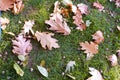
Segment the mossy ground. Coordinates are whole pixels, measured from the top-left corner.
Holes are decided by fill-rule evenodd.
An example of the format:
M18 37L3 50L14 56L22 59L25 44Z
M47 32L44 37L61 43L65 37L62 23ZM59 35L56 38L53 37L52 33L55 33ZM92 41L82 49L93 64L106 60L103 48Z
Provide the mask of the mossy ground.
M8 35L3 32L2 35L2 40L0 43L0 54L2 54L2 58L0 58L0 80L7 80L8 76L12 78L9 80L70 80L70 78L66 76L62 76L62 72L64 72L67 63L71 60L72 60L76 61L76 65L74 71L71 72L71 75L75 76L77 80L85 80L89 77L92 76L87 72L89 72L88 67L93 67L97 69L98 70L102 70L103 76L105 80L120 80L120 66L115 67L111 67L109 61L105 57L112 54L116 54L116 50L120 49L120 31L117 30L116 26L120 24L120 8L116 8L115 3L111 3L107 0L98 0L105 6L105 10L115 12L115 13L114 17L110 16L107 12L101 12L91 6L92 2L97 0L73 0L74 4L77 4L82 2L88 5L89 7L90 13L87 15L83 17L84 21L89 20L93 23L84 31L80 31L75 29L75 25L72 24L72 21L70 17L68 19L68 23L71 28L73 28L71 34L68 36L64 36L60 34L55 34L55 38L59 40L60 49L54 49L51 51L42 49L40 43L39 45L37 41L32 41L33 47L33 49L29 56L30 56L30 60L28 65L26 67L22 67L25 73L26 74L22 77L16 74L15 69L14 71L13 66L14 62L18 61L17 57L12 52L11 40L15 38L13 37ZM38 30L39 31L49 31L46 29L49 25L44 24L44 20L49 19L49 14L51 13L53 9L53 5L56 0L25 0L24 3L25 3L25 7L22 13L18 15L14 15L10 12L9 11L5 12L2 12L2 16L7 18L10 19L10 23L7 27L7 31L9 31L13 32L17 35L20 31L24 23L24 21L29 20L35 20L34 31ZM78 50L79 46L79 42L89 41L93 40L91 35L95 33L97 30L101 30L104 34L105 39L103 43L100 44L99 49L99 53L97 54L89 61L86 60L86 56L83 52ZM50 69L48 78L43 77L38 71L36 65L39 65L41 60L45 60L46 64L46 68ZM30 71L31 66L34 70L35 71L31 72ZM7 53L9 54L4 54L5 51L9 52ZM20 24L17 22L19 21L23 22ZM120 58L119 60L119 65L120 63Z

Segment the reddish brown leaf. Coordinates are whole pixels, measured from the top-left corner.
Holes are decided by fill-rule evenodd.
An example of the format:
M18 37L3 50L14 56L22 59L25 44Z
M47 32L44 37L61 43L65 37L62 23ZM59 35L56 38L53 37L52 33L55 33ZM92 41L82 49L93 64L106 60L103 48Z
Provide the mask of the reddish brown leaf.
M0 11L6 11L11 9L9 8L13 8L14 1L12 0L0 0Z
M118 63L117 57L114 53L112 56L111 54L108 58L109 61L111 61L111 66L115 66L119 64Z
M97 32L93 35L92 36L95 41L93 41L97 44L99 44L104 41L104 37L102 32L100 31L95 31Z
M99 2L95 2L94 1L93 6L99 10L99 11L103 11L104 7L105 6L102 6Z
M38 30L35 34L36 37L38 41L40 41L41 44L44 49L45 49L49 48L47 49L52 50L52 46L54 48L59 48L60 47L57 42L59 41L55 39L50 36L54 36L54 34L45 32L38 32Z
M80 45L82 47L81 50L86 50L83 52L87 54L87 59L89 59L95 55L93 54L97 54L98 52L98 45L93 42L88 43L86 40L85 43L81 42Z

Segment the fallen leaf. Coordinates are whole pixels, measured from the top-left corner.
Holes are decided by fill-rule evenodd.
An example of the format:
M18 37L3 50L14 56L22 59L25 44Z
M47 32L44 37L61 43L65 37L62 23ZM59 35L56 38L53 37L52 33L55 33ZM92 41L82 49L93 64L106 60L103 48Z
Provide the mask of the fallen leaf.
M98 2L94 2L93 5L93 7L97 8L99 11L103 11L104 7L105 6L103 6Z
M70 0L62 0L62 3L67 6L73 5L72 1Z
M114 53L112 56L111 54L108 58L109 61L111 61L111 66L115 66L119 64L118 63L117 57Z
M24 35L18 35L18 37L16 37L16 40L12 40L13 46L13 50L11 51L15 54L20 55L24 55L24 56L29 54L29 53L32 49L32 43L31 45L30 40L27 40L27 39L22 36Z
M48 77L48 73L46 69L44 67L40 66L37 65L37 67L39 71L43 76Z
M57 0L54 4L54 9L53 14L57 13L61 13L60 6L59 8L60 2L58 1Z
M88 27L93 23L89 21L91 20L86 20L86 26Z
M23 27L22 33L25 34L29 34L29 32L31 32L33 36L34 34L34 30L33 32L32 28L34 24L34 20L28 20L30 21L25 21L25 23Z
M95 41L93 41L97 44L99 44L104 41L104 37L102 32L98 30L99 31L95 31L97 32L93 35L92 36Z
M25 61L26 60L24 55L18 55L18 59L21 61Z
M81 14L86 14L87 15L89 11L88 10L88 6L86 4L80 3L81 4L77 4L78 9L81 11Z
M0 22L2 30L5 30L6 29L6 25L10 22L9 19L1 17L0 18Z
M16 71L17 74L21 76L25 75L24 74L24 72L23 71L17 63L15 63L14 66L13 66Z
M118 56L119 58L120 56L120 50L117 50Z
M117 26L117 28L120 32L120 26Z
M74 22L73 23L78 27L76 29L83 31L85 28L86 30L86 25L82 19L82 15L80 11L81 10L77 10L76 14L75 15L74 17L73 15Z
M115 6L116 4L117 8L120 7L120 0L116 0Z
M65 73L66 72L70 72L71 68L73 71L75 64L76 66L75 61L69 61L66 67Z
M50 20L46 20L45 23L51 26L49 29L50 30L56 31L58 33L63 33L65 35L69 35L71 31L65 20L63 18L61 14L58 13L54 14L51 18L50 16Z
M18 14L23 10L24 6L23 2L21 1L23 0L20 1L16 3L14 3L13 12L14 14Z
M81 50L86 50L83 52L87 54L87 60L91 59L94 55L95 54L99 53L98 52L98 45L93 42L88 43L86 40L85 43L81 42L80 45L82 47Z
M52 50L52 46L54 48L59 48L60 47L57 42L59 41L55 39L50 36L54 36L54 34L52 33L44 32L40 32L36 31L35 35L38 41L40 41L41 44L44 49L49 48L47 49Z
M6 11L11 9L9 8L13 8L14 1L12 0L0 0L0 11Z
M95 68L89 67L90 72L89 72L92 76L87 79L88 80L104 80L102 77L101 73L97 70Z

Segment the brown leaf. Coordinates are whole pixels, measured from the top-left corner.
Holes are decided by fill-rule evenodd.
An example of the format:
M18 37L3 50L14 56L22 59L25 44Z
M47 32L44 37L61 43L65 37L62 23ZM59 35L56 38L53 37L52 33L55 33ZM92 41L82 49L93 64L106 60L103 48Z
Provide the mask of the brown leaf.
M38 30L35 34L36 37L38 41L40 41L41 44L44 49L45 49L49 48L47 49L52 50L52 46L54 48L59 48L60 47L57 42L59 41L55 39L50 36L54 36L54 34L52 33L42 32L38 32Z
M22 10L24 7L24 3L23 5L22 1L18 1L20 2L14 3L13 12L15 14L19 14Z
M82 19L82 15L80 11L81 10L77 10L76 14L75 15L74 17L73 15L74 22L73 23L78 27L76 29L83 31L85 28L86 30L86 25Z
M78 8L81 12L81 14L88 14L88 6L85 4L81 3L77 5Z
M9 8L13 8L14 1L12 0L0 0L0 11L6 11L11 9Z
M99 44L104 41L104 37L102 32L100 31L95 31L97 32L93 35L92 36L95 41L93 41L97 44Z
M109 61L111 61L111 66L115 66L119 64L118 63L117 57L114 53L112 56L111 54L108 58Z
M53 13L61 13L60 6L59 8L60 2L58 1L57 0L54 4L54 9Z
M65 20L63 18L61 14L57 13L51 16L53 17L50 17L50 20L46 20L45 23L51 26L49 29L50 30L56 31L58 33L63 33L65 35L69 35L71 31Z
M29 53L32 49L32 43L31 45L30 40L27 40L27 39L22 36L24 35L18 35L18 37L16 37L16 40L12 40L13 46L13 50L11 51L15 54L20 55L28 55Z
M103 11L104 7L105 6L103 6L98 2L94 2L93 5L93 7L97 8L99 11Z
M87 59L89 59L95 55L93 54L97 54L98 52L98 45L93 42L90 42L90 43L86 41L84 42L86 43L81 42L80 45L82 47L81 50L86 50L83 52L87 54Z

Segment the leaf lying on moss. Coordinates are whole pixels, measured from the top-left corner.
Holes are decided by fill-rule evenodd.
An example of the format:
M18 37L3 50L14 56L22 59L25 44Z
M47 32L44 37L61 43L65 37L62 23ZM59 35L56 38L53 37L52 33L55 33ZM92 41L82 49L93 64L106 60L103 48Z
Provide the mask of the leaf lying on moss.
M114 53L112 56L111 54L108 58L109 61L111 61L111 66L115 66L119 64L118 63L117 57Z
M98 30L99 31L95 31L97 32L93 35L92 36L95 41L93 41L97 44L99 44L104 41L104 37L102 32Z
M97 70L95 68L89 67L90 72L89 72L92 76L86 80L104 80L102 77L101 73Z
M65 20L63 18L61 14L59 13L55 13L57 14L53 14L51 18L50 16L50 20L46 20L45 23L51 26L49 29L50 30L56 31L58 33L63 33L65 35L69 35L71 31Z
M104 7L105 6L103 6L98 2L94 2L93 5L93 7L97 8L99 11L103 11Z
M46 69L44 67L40 66L37 65L37 67L39 71L43 76L48 77L48 73Z
M81 50L86 50L83 52L87 54L87 60L91 59L94 55L95 54L99 53L98 52L98 45L93 42L90 42L90 43L86 41L84 42L86 43L81 42L80 45L82 47Z
M16 71L17 74L21 76L25 75L24 74L24 72L23 71L17 63L16 62L13 66Z
M52 33L44 32L40 32L36 31L35 35L38 41L40 41L41 44L44 49L45 49L49 48L47 49L52 50L52 46L54 48L59 48L60 47L57 42L59 41L55 39L50 36L54 36L54 34Z
M6 24L8 24L10 22L9 19L1 17L0 18L0 22L2 30L5 30L6 28Z
M13 50L11 51L15 54L20 55L24 55L24 56L29 54L29 53L32 49L32 43L31 45L30 40L27 40L27 39L22 36L24 35L18 35L18 37L16 37L16 40L12 40L13 46Z

